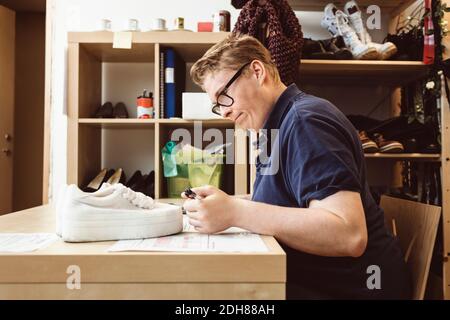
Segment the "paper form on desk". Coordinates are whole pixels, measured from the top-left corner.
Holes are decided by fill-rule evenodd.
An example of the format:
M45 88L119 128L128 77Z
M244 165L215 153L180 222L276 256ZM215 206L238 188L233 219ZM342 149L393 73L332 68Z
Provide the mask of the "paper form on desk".
M49 245L55 241L60 238L56 234L48 233L0 233L0 252L18 252L16 253L25 252L30 252L47 247Z
M193 232L198 233L198 232L189 222L189 217L188 217L185 215L183 215L183 232ZM241 228L235 227L231 227L217 234L234 233L250 233L249 231Z
M183 232L179 234L163 237L149 239L129 240L123 240L117 242L107 250L111 252L126 251L159 251L182 252L267 252L268 250L264 242L259 235L247 232L239 232L244 229L235 228L229 229L222 233L211 235L203 234L199 233L189 225L188 220L184 218Z
M183 232L175 235L157 238L133 240L120 240L107 250L111 252L126 251L159 251L182 252L267 252L268 250L265 244L259 235L250 233L241 233L219 234L211 235L196 233L187 233Z

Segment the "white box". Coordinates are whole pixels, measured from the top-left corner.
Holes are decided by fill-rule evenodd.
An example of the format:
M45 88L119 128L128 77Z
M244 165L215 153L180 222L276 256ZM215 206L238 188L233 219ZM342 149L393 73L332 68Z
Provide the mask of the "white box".
M211 109L212 109L212 104L207 93L187 92L182 92L182 119L197 120L221 119L222 117L213 113Z

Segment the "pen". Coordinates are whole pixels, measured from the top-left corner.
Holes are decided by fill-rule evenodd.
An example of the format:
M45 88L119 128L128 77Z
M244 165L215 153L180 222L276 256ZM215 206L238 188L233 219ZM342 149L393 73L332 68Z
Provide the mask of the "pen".
M195 192L190 189L192 188L187 188L184 192L185 196L191 199L201 200L201 196L200 198Z

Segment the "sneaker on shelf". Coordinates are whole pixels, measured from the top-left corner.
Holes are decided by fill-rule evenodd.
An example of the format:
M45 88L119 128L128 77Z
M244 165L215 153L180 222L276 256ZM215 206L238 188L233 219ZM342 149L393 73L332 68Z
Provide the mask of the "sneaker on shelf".
M370 139L365 131L359 131L359 136L362 146L364 153L375 153L379 151L378 145L372 140Z
M376 133L373 136L378 146L381 153L400 153L404 152L404 148L402 144L401 143L397 141L385 140L382 134Z
M324 15L321 21L321 26L329 31L333 37L342 36L346 45L351 51L355 59L362 60L378 59L378 53L376 49L362 42L358 37L355 31L351 27L347 16L332 3L329 3L324 10Z
M397 53L397 47L391 42L386 42L382 44L374 43L364 24L364 22L362 18L362 14L356 2L352 0L346 3L344 9L345 14L347 15L350 21L352 27L355 31L362 43L370 46L376 49L378 55L378 59L382 60L386 60L388 59Z
M97 193L85 193L73 185L68 186L64 196L64 201L61 209L62 239L67 242L84 242L117 240L151 238L170 235L181 232L183 224L181 207L157 202L141 193L132 190L119 183L112 185L105 183Z

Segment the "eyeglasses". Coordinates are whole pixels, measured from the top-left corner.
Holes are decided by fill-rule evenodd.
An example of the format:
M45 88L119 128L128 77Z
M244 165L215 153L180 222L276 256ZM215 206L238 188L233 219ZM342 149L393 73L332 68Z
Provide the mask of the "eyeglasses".
M213 104L212 108L212 112L216 114L221 116L220 107L231 107L234 103L234 99L226 93L226 92L233 83L233 82L237 80L242 73L243 71L251 62L244 64L235 74L229 81L225 86L223 90L220 92L218 96L215 104Z

